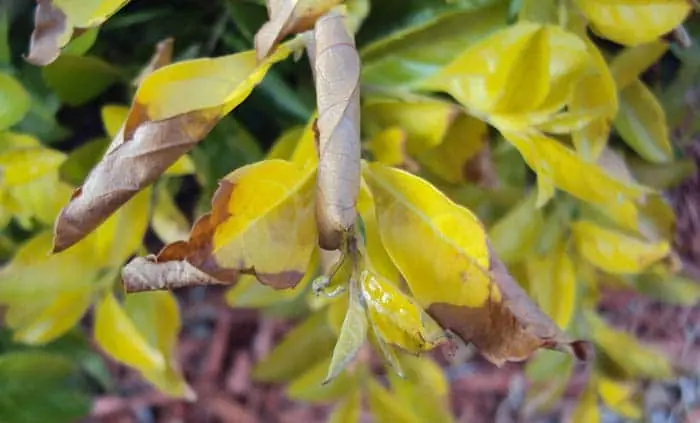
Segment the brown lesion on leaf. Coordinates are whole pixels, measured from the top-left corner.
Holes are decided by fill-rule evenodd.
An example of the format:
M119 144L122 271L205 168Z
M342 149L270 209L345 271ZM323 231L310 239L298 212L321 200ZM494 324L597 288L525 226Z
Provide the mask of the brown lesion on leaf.
M505 266L490 249L490 273L494 284L501 292L501 301L488 300L483 307L470 307L444 303L433 303L426 310L443 328L451 331L465 342L474 344L487 359L498 366L510 361L516 362L525 360L537 349L544 348L557 350L569 353L581 360L587 360L591 354L591 346L587 341L572 340L545 314L534 303L508 272Z
M55 7L52 0L37 0L37 4L34 15L34 29L31 35L30 41L29 52L25 58L29 63L40 66L48 65L57 59L61 52L60 38L68 31L73 30L68 25L67 15L60 9ZM74 32L73 36L78 36Z

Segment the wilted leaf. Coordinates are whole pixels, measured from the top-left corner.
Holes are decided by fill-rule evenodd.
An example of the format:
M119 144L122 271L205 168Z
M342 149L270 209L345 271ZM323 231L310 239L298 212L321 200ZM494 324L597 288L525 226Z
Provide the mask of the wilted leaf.
M140 298L134 298L131 302L139 305L126 310L120 305L112 294L108 292L97 305L95 311L94 334L97 344L112 358L137 370L150 382L167 394L192 400L196 395L184 381L172 361L172 350L179 327L179 313L174 299L167 293L142 293Z
M373 421L377 423L393 423L397 422L408 423L418 423L422 421L417 415L412 413L406 406L401 399L382 386L374 379L368 380L367 392L369 407L373 417Z
M300 401L312 403L325 403L334 402L341 399L357 389L358 383L357 375L351 375L346 372L342 372L334 379L325 384L324 383L330 362L330 357L322 360L309 369L300 376L289 383L286 391L289 398L296 401Z
M519 361L525 359L535 350L542 347L566 350L572 349L579 358L586 356L582 344L568 340L552 321L537 308L512 278L491 250L483 227L477 218L467 210L459 207L422 179L399 170L385 167L379 164L370 164L365 169L365 176L375 200L378 226L384 246L406 280L414 296L435 320L445 329L451 330L466 342L471 342L491 361L499 365L507 361ZM430 255L422 254L425 250L431 251Z
M346 396L344 400L335 407L329 416L328 423L356 423L360 422L361 410L362 405L361 402L361 390L355 389L351 394Z
M576 0L575 2L589 21L593 31L606 38L624 45L635 45L652 42L682 23L691 10L691 4L686 0L652 0L635 2L626 0Z
M218 281L233 283L241 273L255 275L259 281L276 289L292 288L298 284L308 267L314 247L316 235L313 216L313 183L314 169L305 170L292 163L276 159L260 162L237 169L223 180L212 201L212 212L199 218L194 225L188 241L182 241L167 245L157 256L130 262L124 269L124 285L128 291L166 288L170 285L183 286L187 284L184 274L173 273L174 268L192 267ZM194 273L193 278L202 276Z
M620 92L620 109L615 121L615 128L625 142L642 157L648 161L655 163L668 162L673 160L673 149L669 140L669 131L664 110L651 90L640 80L636 79Z
M642 417L642 411L639 406L631 400L634 395L636 390L634 384L617 381L603 376L597 376L597 390L600 397L608 408L620 415L629 419L638 420Z
M544 256L531 256L526 263L528 271L529 291L534 300L544 312L548 314L557 325L563 329L567 328L572 318L576 304L576 277L573 264L567 252L566 243L560 242Z
M653 350L647 348L640 344L636 338L628 333L616 330L607 325L602 318L592 311L584 311L584 316L588 325L593 342L623 371L623 376L627 378L634 378L643 377L655 379L667 379L672 377L674 372L668 358Z
M358 281L351 280L349 286L348 296L349 300L347 310L332 356L324 383L328 383L337 377L355 358L362 347L365 343L367 336L368 319L363 305L362 294Z
M503 262L508 263L514 263L522 260L531 249L533 244L539 235L544 222L541 212L536 207L536 195L530 194L490 228L488 234L493 248Z
M34 19L34 30L31 37L29 51L26 60L35 65L46 65L54 61L59 55L62 48L75 36L79 35L87 29L100 25L127 3L129 0L92 0L79 2L62 0L37 0Z
M75 381L79 369L75 363L62 356L39 351L26 351L22 352L8 352L0 355L0 416L0 421L16 423L29 423L42 422L69 423L77 421L86 415L90 406L90 398L84 393L78 390Z
M266 0L269 17L269 21L262 25L255 35L255 48L258 60L262 60L272 52L277 44L286 36L290 34L303 32L312 29L319 18L336 5L340 4L343 0Z
M640 273L650 265L668 255L670 251L669 243L665 241L651 242L624 234L624 233L602 227L590 221L578 221L572 225L572 232L575 244L579 252L589 261L597 267L607 272L617 274Z
M313 313L293 328L280 343L276 345L272 352L255 365L252 379L264 382L278 382L289 381L300 376L318 362L318 358L327 356L332 351L336 338L327 323L325 313Z
M318 117L317 123L319 159L316 196L316 217L319 235L319 247L328 250L344 248L342 243L351 232L356 220L356 204L360 186L360 94L359 90L360 62L353 38L348 32L340 13L331 12L318 19L314 28L314 46L310 50L310 60L314 68Z
M3 131L17 123L23 118L30 109L31 99L29 95L20 83L12 76L8 74L0 72L0 132Z
M112 142L101 162L94 168L82 187L78 188L57 219L55 227L55 251L66 249L87 235L130 198L155 180L182 155L189 150L208 133L216 122L243 101L261 80L272 63L282 60L292 52L286 46L258 66L253 52L249 51L213 59L200 59L182 62L160 68L145 79L137 91L124 126Z

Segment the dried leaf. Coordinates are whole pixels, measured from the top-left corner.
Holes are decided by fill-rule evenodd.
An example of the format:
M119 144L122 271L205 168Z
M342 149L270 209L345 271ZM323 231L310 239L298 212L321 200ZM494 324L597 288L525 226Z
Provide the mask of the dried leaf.
M668 242L664 240L656 242L651 242L624 234L624 233L602 227L590 221L579 221L571 225L572 233L576 247L581 255L597 267L609 273L622 274L641 273L651 264L667 256L670 252L670 247Z
M329 13L318 20L314 28L315 46L311 62L313 63L317 97L318 117L317 121L319 158L316 199L316 216L319 234L319 244L323 249L332 250L341 248L341 244L353 228L356 218L356 204L360 186L360 97L359 92L360 62L353 38L348 32L343 20L343 16L337 13Z
M368 323L363 302L361 290L357 281L351 280L349 286L349 300L346 314L335 346L333 352L326 377L323 383L325 384L336 378L355 358L362 347L366 343Z
M26 60L35 65L45 66L54 61L59 55L63 47L67 45L71 38L79 35L89 28L97 26L104 22L126 4L130 0L90 0L81 2L60 0L37 0L34 19L34 29L31 36L29 51Z
M234 283L240 274L252 274L262 283L277 289L294 288L303 277L309 265L316 240L313 216L313 184L314 169L305 170L292 163L276 159L241 167L223 179L212 200L212 212L199 218L193 227L189 240L169 244L155 257L134 260L125 267L123 274L126 291L149 289L164 289L170 286L185 286L191 278L193 283Z
M336 5L340 4L343 0L267 0L267 5L269 21L262 25L255 35L255 48L258 60L264 60L282 39L289 34L300 33L312 29L318 19Z
M154 181L181 156L191 149L208 133L218 120L242 102L262 79L271 64L287 57L292 51L288 48L280 48L277 53L258 66L252 51L245 52L213 59L200 59L173 64L159 69L147 77L137 91L126 121L119 134L115 137L100 163L94 168L83 185L75 191L70 201L55 222L55 252L66 249L80 240L97 227L111 214L139 191ZM187 98L188 102L182 102L180 98Z
M489 246L484 229L478 219L467 210L456 205L428 183L417 177L396 169L391 169L379 164L370 164L365 169L365 177L371 189L376 205L377 221L383 245L404 277L414 297L443 328L451 330L466 342L471 342L493 363L500 365L507 361L521 361L541 347L570 351L585 359L585 346L579 341L571 342L546 315L539 310L512 278ZM427 250L431 251L430 255L422 254Z

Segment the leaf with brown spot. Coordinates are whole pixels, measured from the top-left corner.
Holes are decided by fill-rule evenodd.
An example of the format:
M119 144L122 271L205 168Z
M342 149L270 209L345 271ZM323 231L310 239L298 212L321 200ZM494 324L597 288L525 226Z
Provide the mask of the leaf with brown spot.
M286 45L263 63L257 64L254 51L249 51L221 57L191 60L165 66L148 75L138 89L124 124L100 161L88 176L82 187L77 189L55 222L55 253L75 244L100 225L104 220L138 192L155 181L158 177L207 135L216 123L244 100L262 79L272 64L285 58L293 51Z
M313 180L315 168L306 169L294 163L277 159L263 161L237 169L222 180L212 200L212 211L199 219L194 225L188 241L180 241L168 245L156 256L135 259L124 268L122 280L127 291L162 289L198 284L234 283L240 274L251 274L264 284L276 289L292 288L298 284L308 268L316 242L313 208Z
M586 359L585 342L571 340L539 309L510 275L491 247L481 222L470 212L454 203L427 182L406 172L377 164L370 164L364 168L364 177L371 190L376 206L377 221L382 242L387 252L404 277L414 297L444 329L449 329L464 341L473 343L487 359L499 366L508 361L523 361L539 348L546 348L569 352L581 359Z
M130 0L99 0L69 1L37 0L34 17L34 29L31 35L29 50L26 60L35 65L44 66L50 64L59 57L62 48L66 46L71 39L77 37L86 30L100 25L125 5Z
M333 7L340 4L343 0L267 0L267 5L269 20L261 26L255 36L254 41L258 59L261 60L268 56L278 43L287 35L306 31L312 29L317 19L318 19Z
M356 206L360 185L360 156L361 152L360 135L360 99L359 92L360 62L353 38L344 24L344 18L340 13L331 12L316 21L313 46L308 50L314 72L318 113L317 123L319 158L316 199L316 213L319 235L319 245L324 249L332 250L340 248L343 240L351 231L356 221Z

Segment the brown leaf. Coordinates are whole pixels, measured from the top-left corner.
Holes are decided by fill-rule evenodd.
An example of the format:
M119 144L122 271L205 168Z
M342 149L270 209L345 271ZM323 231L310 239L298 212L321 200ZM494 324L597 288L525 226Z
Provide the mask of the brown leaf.
M196 268L185 260L175 261L169 261L164 263L158 262L157 256L149 256L147 257L138 257L134 259L125 266L122 271L122 278L124 287L127 292L136 292L152 290L162 290L171 289L195 285L202 285L223 284L224 282L219 281Z
M496 256L495 252L490 248L490 271L493 281L500 290L502 298L501 302L489 302L483 307L473 308L445 303L432 303L426 311L442 326L452 331L465 342L473 343L487 359L498 366L510 361L518 362L526 359L540 347L569 353L581 360L587 360L590 355L590 345L587 341L572 340L563 332L556 325L549 317L540 310L508 272L505 266Z
M67 18L61 9L54 6L52 0L37 0L37 4L34 15L34 29L31 35L29 52L25 59L29 62L35 65L41 66L48 65L59 57L61 46L60 38L69 30Z
M257 32L254 39L255 49L257 53L258 60L265 58L284 37L290 34L303 32L312 29L317 19L333 7L340 4L343 0L267 0L267 5L269 20Z
M308 49L315 76L317 104L319 116L317 121L319 160L317 179L316 206L316 216L319 233L319 244L321 248L331 250L340 248L343 240L355 224L356 216L356 204L359 193L361 164L359 79L360 75L360 60L352 35L348 33L341 14L331 11L316 22L313 46Z
M180 157L192 149L214 126L220 113L218 107L190 112L160 121L149 121L145 107L135 102L124 126L112 143L101 160L90 173L82 186L75 190L69 202L59 215L55 224L54 253L62 251L79 241L96 228L121 206L142 189L154 182L162 173Z

